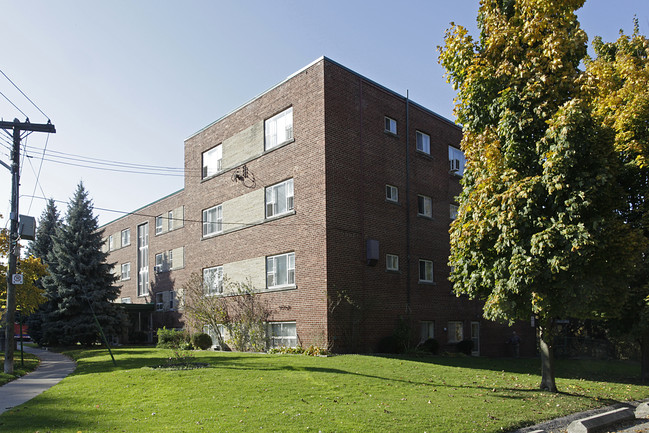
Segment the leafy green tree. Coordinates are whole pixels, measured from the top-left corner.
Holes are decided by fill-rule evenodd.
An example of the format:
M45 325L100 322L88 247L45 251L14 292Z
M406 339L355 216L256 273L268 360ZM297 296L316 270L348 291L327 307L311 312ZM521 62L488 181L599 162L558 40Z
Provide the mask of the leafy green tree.
M28 251L30 255L38 259L43 263L46 263L48 254L52 251L53 243L53 236L57 229L62 223L59 212L53 199L49 199L47 203L46 207L41 216L38 223L35 240L30 242ZM27 322L31 338L40 344L42 340L42 327L43 315L52 311L53 306L51 302L43 302L36 311L28 317ZM42 283L39 279L36 283L40 289L44 291ZM49 297L53 297L51 293Z
M456 116L465 129L461 145L467 159L458 215L451 228L451 277L456 293L485 300L484 317L509 323L535 316L542 357L541 388L555 392L553 344L558 319L569 317L583 318L602 317L616 313L624 299L627 278L636 264L642 242L641 236L620 220L616 211L620 208L619 161L612 145L612 137L593 119L589 96L583 89L584 78L578 67L586 53L586 34L579 26L575 13L585 0L558 0L543 2L531 0L483 0L478 14L479 40L475 42L463 27L454 25L446 34L445 46L440 48L440 60L457 92Z
M119 296L119 287L113 285L118 278L111 272L112 266L106 262L108 253L102 251L102 232L98 228L97 218L93 214L93 206L81 182L72 200L68 206L65 223L58 228L53 237L52 249L47 258L50 274L43 279L43 285L53 306L52 311L46 313L43 318L43 340L49 344L56 345L67 345L79 343L89 345L100 341L100 335L94 320L95 315L106 334L117 333L120 328L122 313L113 301Z
M649 149L649 39L639 34L638 20L635 20L634 33L629 37L622 33L616 42L606 44L597 36L593 43L597 58L586 60L586 67L594 96L594 112L597 119L604 127L613 132L615 148L623 165L621 178L626 200L620 212L626 223L641 230L645 238L649 239ZM641 379L649 382L649 251L644 251L642 264L631 282L630 293L624 306L623 313L619 319L608 323L612 330L626 334L640 342L642 357Z

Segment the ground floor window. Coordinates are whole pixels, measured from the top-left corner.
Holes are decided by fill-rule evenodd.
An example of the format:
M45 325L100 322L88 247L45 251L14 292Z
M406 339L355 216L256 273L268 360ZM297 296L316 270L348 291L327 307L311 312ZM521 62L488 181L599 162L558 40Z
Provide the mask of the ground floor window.
M296 322L271 322L268 326L268 330L270 347L296 347L297 345Z
M434 338L434 321L421 321L420 324L420 343L422 343L430 339Z
M459 321L448 321L448 343L457 343L464 340L463 331L463 322Z

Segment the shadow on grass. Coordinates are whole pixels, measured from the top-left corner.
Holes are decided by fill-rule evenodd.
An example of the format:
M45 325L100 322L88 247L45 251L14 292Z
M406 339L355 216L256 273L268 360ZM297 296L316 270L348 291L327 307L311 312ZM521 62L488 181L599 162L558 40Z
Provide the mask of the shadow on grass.
M81 405L70 402L62 404L60 400L41 394L36 400L32 400L16 408L10 409L0 416L0 431L4 433L21 433L25 432L26 419L29 420L30 431L42 431L44 432L66 430L78 430L81 425L88 425L88 420L92 418L93 414L91 408L83 409Z
M557 379L578 379L626 384L640 385L640 363L630 361L613 361L582 359L556 359L555 364L555 375ZM541 376L541 358L495 358L460 356L438 356L422 354L424 355L365 355L372 357L378 357L445 366L494 371L522 375L527 374Z

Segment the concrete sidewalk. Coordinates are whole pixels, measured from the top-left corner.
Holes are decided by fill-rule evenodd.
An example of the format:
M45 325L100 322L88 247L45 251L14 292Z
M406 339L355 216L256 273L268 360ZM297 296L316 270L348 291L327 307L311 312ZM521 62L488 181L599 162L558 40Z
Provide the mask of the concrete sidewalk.
M25 347L24 352L36 355L41 361L40 365L32 372L1 387L0 388L0 414L33 398L56 384L75 370L76 366L75 362L61 354L44 350ZM19 351L16 351L16 355L20 356Z

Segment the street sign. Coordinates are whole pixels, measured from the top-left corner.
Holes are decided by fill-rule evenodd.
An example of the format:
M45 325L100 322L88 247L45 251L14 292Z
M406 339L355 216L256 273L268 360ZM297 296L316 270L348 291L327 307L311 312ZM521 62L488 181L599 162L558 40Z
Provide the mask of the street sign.
M12 283L15 285L22 285L23 283L23 275L21 274L13 274L12 277Z

